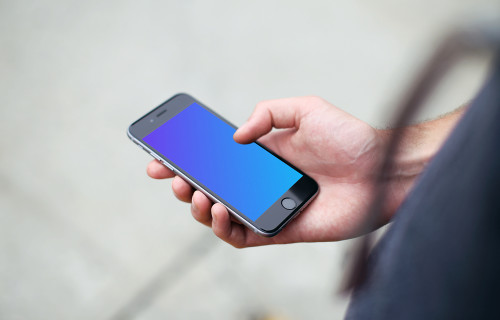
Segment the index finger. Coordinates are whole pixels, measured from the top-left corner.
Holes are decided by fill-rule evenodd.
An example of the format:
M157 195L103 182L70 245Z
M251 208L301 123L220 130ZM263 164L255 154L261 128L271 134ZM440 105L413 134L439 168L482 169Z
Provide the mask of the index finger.
M269 100L258 103L254 111L247 122L234 133L234 140L239 143L249 143L254 141L271 131L273 127L276 128L299 128L301 117L311 104L311 99L315 99L315 97L296 97L292 98Z

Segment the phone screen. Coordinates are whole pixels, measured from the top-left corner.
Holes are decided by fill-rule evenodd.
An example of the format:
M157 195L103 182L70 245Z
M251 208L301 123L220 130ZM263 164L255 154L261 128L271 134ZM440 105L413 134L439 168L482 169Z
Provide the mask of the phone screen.
M257 219L303 176L303 175L257 144L253 143L244 145L236 143L233 139L234 128L198 104L193 103L146 136L143 140L187 173L243 214L253 221Z

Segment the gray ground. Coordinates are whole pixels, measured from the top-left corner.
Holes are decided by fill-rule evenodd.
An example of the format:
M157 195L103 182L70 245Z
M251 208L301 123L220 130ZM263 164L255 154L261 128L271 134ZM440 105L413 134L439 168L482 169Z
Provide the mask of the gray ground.
M238 125L243 123L258 100L312 94L321 96L373 125L386 126L397 97L445 31L459 21L468 20L481 5L481 1L349 1L95 1L4 1L0 3L0 319L254 319L266 314L287 319L342 319L347 300L335 294L342 278L342 261L349 243L303 244L237 250L222 242L191 218L188 205L175 201L168 181L153 181L145 176L145 167L150 158L126 138L125 131L131 121L179 91L191 93ZM483 75L483 64L473 61L457 71L436 97L423 118L453 109L472 97ZM492 8L496 7L495 1L482 1Z

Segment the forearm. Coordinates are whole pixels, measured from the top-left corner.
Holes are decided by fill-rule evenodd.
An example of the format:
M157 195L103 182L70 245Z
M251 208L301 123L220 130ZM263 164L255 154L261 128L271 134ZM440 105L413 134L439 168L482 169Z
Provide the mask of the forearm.
M387 214L386 218L390 218L410 191L416 179L424 170L426 166L438 151L453 129L467 107L465 106L454 111L444 115L436 119L409 126L402 129L390 129L378 130L386 144L394 137L394 134L401 134L401 140L394 156L394 162L393 170L388 175L391 182L389 185L389 190L391 197L386 209Z
M464 106L457 109L436 119L420 123L406 127L402 130L390 129L379 130L379 134L381 134L387 142L391 139L396 132L402 135L396 154L394 156L396 170L393 174L405 176L414 176L419 174L441 147L466 109L468 107Z

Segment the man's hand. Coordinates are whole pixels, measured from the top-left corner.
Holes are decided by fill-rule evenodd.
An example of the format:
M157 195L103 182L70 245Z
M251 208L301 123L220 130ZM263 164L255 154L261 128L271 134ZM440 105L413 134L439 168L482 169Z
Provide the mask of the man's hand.
M341 240L357 236L357 231L365 216L373 195L373 178L384 153L389 131L377 130L318 97L300 97L266 101L259 103L251 117L234 135L235 142L249 143L257 139L276 153L292 163L318 182L320 189L318 196L309 206L275 237L269 238L261 237L242 225L233 221L225 207L220 204L213 204L201 191L194 191L190 185L178 176L173 179L172 186L174 193L179 200L192 203L191 210L193 217L201 223L212 228L214 233L223 240L238 248L279 243L331 241ZM415 170L414 163L410 174L395 175L389 182L389 200L386 206L386 215L381 224L387 221L403 200L420 170ZM147 171L152 178L160 179L174 177L174 173L155 160L149 164ZM273 127L281 130L270 132Z

